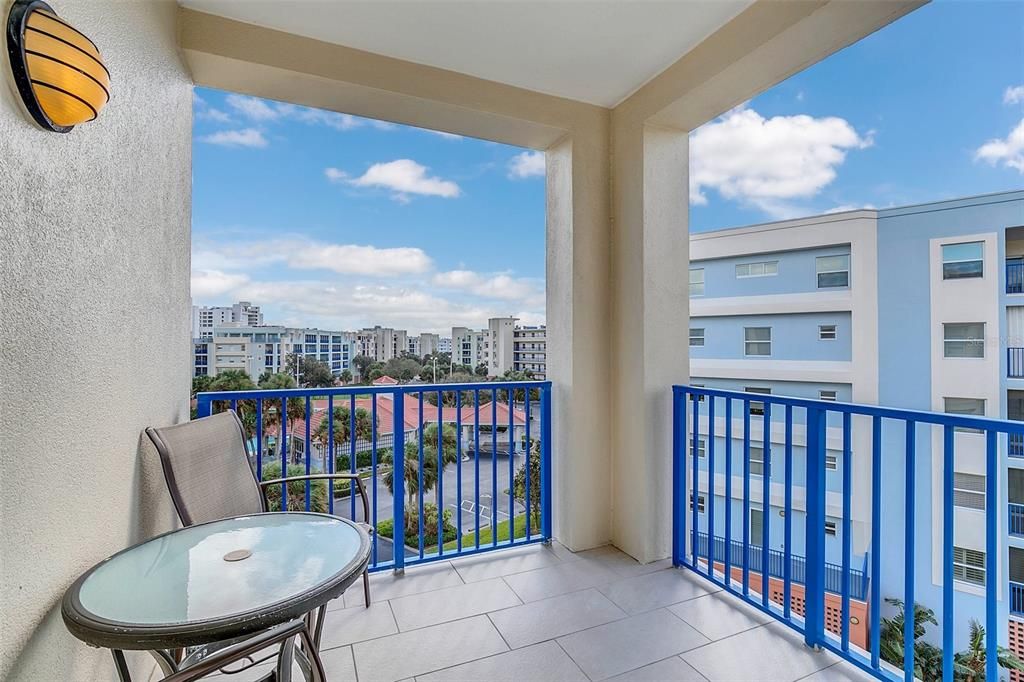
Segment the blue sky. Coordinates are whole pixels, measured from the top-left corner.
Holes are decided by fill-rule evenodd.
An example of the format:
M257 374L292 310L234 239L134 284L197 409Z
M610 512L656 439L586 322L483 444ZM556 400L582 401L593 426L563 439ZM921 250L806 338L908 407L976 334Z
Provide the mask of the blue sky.
M517 148L197 88L194 108L193 297L197 304L227 303L240 298L263 304L269 321L349 330L373 323L444 333L453 325L483 326L489 316L517 314L526 324L543 321L544 235L543 156ZM939 0L780 84L691 134L691 231L701 231L858 207L886 207L1024 187L1024 2L946 2Z

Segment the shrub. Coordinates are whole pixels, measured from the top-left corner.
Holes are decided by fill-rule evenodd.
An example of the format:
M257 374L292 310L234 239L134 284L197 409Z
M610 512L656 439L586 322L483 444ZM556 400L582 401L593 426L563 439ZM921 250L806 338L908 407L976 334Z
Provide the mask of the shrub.
M438 518L436 505L432 503L425 503L424 508L424 547L437 545L437 528ZM415 506L405 510L406 525L407 529L404 540L405 544L411 547L417 547L419 543L418 532L418 510ZM455 540L457 536L457 529L452 522L453 515L451 509L445 509L442 514L442 524L443 542L449 542ZM378 523L377 532L381 537L394 538L394 519L388 519Z

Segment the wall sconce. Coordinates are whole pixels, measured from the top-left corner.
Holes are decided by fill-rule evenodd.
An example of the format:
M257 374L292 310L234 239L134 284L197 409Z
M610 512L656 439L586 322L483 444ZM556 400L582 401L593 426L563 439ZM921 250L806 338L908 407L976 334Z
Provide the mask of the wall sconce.
M7 50L13 82L29 115L43 129L66 134L76 125L95 119L110 97L110 76L97 47L90 39L61 19L47 3L40 0L13 0L8 16L5 35Z

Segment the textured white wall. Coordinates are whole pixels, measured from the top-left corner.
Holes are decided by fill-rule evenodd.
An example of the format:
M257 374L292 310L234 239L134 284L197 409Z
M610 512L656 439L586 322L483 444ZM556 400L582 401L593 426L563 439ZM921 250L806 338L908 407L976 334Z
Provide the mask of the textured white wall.
M189 261L191 174L191 84L176 49L176 8L172 2L120 2L116 0L55 0L55 10L98 42L112 74L113 98L99 120L64 135L42 132L23 118L12 93L0 85L0 355L0 607L5 625L0 631L0 678L23 680L102 680L114 677L110 657L71 638L59 617L59 600L70 583L90 565L125 546L170 527L172 519L158 468L149 452L140 451L140 433L145 426L187 420L189 380Z

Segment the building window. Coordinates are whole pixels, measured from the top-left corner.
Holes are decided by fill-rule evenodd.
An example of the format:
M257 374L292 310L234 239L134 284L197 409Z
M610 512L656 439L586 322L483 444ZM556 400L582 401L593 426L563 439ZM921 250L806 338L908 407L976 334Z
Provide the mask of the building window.
M985 323L947 323L943 324L944 334L944 356L948 358L984 358L984 348Z
M749 410L751 415L764 415L765 411L765 406L764 402L758 401L751 401ZM745 387L743 392L767 395L771 394L771 388L755 387Z
M697 513L705 513L705 495L696 495L697 505ZM690 506L690 510L693 511L693 501L691 497Z
M705 344L705 328L690 328L689 335L689 344L691 347L696 346L703 347Z
M983 276L983 262L984 242L971 242L970 243L948 244L942 246L942 257L943 279L979 278Z
M771 327L744 327L745 342L744 351L746 356L771 356Z
M825 458L825 466L827 470L838 470L838 456L834 454L830 454L826 453Z
M958 472L954 472L953 491L954 506L983 511L985 510L985 476Z
M953 571L954 579L960 581L982 586L985 584L985 552L954 546L953 551Z
M837 390L829 390L823 389L819 391L819 400L825 401L836 402L837 400Z
M773 276L778 273L778 261L767 261L765 262L760 262L741 264L736 265L735 269L737 278L747 278L756 277Z
M944 412L948 414L956 414L976 416L985 416L985 399L968 398L946 397L944 400ZM969 433L982 433L982 429L958 426L954 431Z
M816 257L817 288L849 287L850 256L846 255Z
M764 451L763 447L751 445L750 448L750 475L755 476L763 476L765 468L764 455Z
M696 399L697 402L704 402L705 398L705 394L691 393L689 395L689 399L692 403ZM691 386L695 388L703 388L704 384L691 383Z
M706 440L703 438L698 438L697 443L697 454L699 458L704 458L706 455Z
M826 520L824 526L825 536L836 537L838 533L837 532L837 520Z
M837 340L837 326L833 324L829 325L819 325L818 330L820 340Z
M704 269L703 268L689 269L689 296L703 296L705 291Z
M761 546L763 535L763 529L764 517L762 509L751 508L749 517L750 535L750 544L753 546Z

